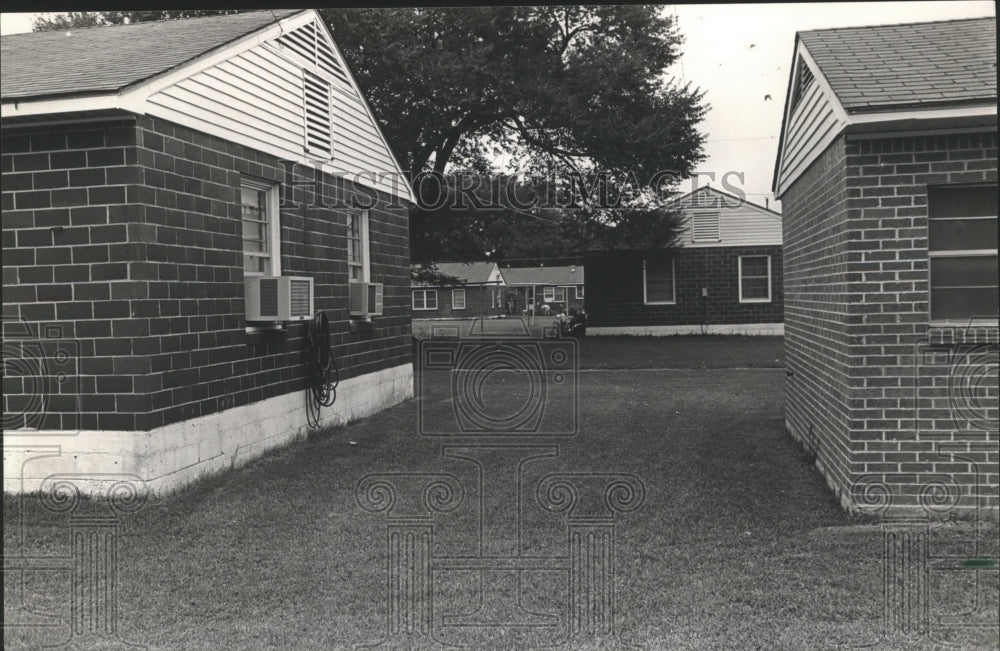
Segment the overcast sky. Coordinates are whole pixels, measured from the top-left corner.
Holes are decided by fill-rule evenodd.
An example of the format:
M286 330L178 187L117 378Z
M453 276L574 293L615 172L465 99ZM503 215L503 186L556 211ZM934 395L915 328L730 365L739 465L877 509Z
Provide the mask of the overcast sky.
M681 61L670 70L671 74L707 92L706 101L713 107L701 127L708 136L706 161L699 166L698 171L715 174L714 186L719 188L724 174L729 171L744 172L743 190L751 202L775 206L770 190L795 31L823 28L952 19L995 15L994 3L990 1L948 2L900 2L707 5L666 5L668 11L675 14L685 40ZM29 31L34 14L4 13L0 15L0 31L4 34ZM708 182L709 176L701 176L699 186ZM731 184L738 185L738 178L730 176Z

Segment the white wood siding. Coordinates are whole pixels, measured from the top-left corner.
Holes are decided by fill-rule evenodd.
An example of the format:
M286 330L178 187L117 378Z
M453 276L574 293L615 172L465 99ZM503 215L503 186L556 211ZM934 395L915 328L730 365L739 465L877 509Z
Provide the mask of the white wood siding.
M297 57L283 55L270 41L254 47L183 79L153 94L147 99L146 113L290 160L315 165L306 158L302 66L296 63ZM343 81L331 76L333 83L332 101L334 153L333 159L322 164L325 171L407 199L411 197L406 180L399 177L393 157L362 101L358 90L344 88Z
M786 120L785 129L782 140L781 158L777 174L776 196L780 196L790 183L810 165L846 125L847 121L828 85L801 45L794 61L802 61L804 65L811 65L814 80ZM786 101L791 102L791 93Z
M719 247L780 245L782 241L782 223L780 215L744 202L739 205L732 205L738 202L737 197L714 192L710 190L701 190L681 200L680 205L686 216L684 229L679 240L680 244L685 247ZM710 243L694 242L691 215L695 212L703 212L718 210L720 217L720 241Z

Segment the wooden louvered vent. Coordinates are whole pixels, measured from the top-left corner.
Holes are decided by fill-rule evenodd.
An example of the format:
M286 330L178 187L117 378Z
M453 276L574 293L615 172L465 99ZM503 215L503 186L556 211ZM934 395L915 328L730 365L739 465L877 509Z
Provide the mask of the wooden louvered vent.
M792 100L792 111L797 107L806 92L814 82L814 76L809 67L800 56L798 64L798 75L797 84L794 89Z
M304 70L304 106L306 129L306 150L309 154L329 159L333 157L333 138L331 116L331 90L329 82L308 70Z
M718 212L697 212L693 214L692 226L694 242L716 242L720 241L720 227L719 218L720 216Z
M354 94L347 72L341 64L327 40L321 34L315 23L310 22L279 37L277 41L281 46L289 49L310 62L320 70L328 74L342 84L344 88Z

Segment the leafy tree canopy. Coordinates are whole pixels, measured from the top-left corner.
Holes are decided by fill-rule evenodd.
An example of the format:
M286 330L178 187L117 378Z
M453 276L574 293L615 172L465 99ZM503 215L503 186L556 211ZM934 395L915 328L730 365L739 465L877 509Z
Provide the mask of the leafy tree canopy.
M621 6L542 6L455 8L331 9L321 11L379 119L394 151L412 175L428 169L445 172L450 161L472 166L500 152L514 158L555 159L574 167L584 163L648 178L665 169L685 175L700 158L703 138L695 128L706 112L700 92L666 82L664 72L680 55L681 38L660 6L625 5Z

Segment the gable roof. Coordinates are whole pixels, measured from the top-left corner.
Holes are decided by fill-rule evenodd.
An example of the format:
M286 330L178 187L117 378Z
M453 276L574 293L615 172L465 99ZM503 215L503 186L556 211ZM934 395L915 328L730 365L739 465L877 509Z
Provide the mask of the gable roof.
M5 101L31 98L76 96L116 92L176 68L196 58L302 10L265 11L236 14L54 31L10 35L0 38L0 96Z
M501 278L496 262L446 262L434 263L437 271L445 275L457 278L464 284L472 285L494 283ZM430 286L430 283L413 283L413 286Z
M694 208L703 207L709 208L720 207L734 208L744 206L748 206L762 213L781 218L781 213L749 201L742 197L706 185L684 195L672 199L669 203L678 205L683 209L695 203ZM706 195L712 195L713 201L708 205L702 206L698 205Z
M414 199L407 176L402 171L372 111L323 20L315 9L246 12L246 13L5 36L0 42L3 58L0 116L6 126L45 123L57 115L74 119L129 115L150 115L310 167L314 167L412 203ZM318 114L305 106L314 99L305 89L307 73L318 74L331 90L326 99L335 131L332 152L312 147L307 120ZM298 41L299 50L281 40ZM314 44L310 60L309 42ZM322 126L323 119L311 118Z
M997 111L996 20L992 17L970 19L815 30L796 33L771 188L778 199L833 141L846 133L888 137L894 132L926 132L941 129L970 129L995 128ZM804 75L815 83L801 84Z
M508 286L521 285L552 285L556 286L584 284L584 268L581 264L571 266L535 267L502 268L501 272Z
M827 80L844 109L850 113L997 101L996 22L992 17L959 20L825 29L800 32L799 37Z

